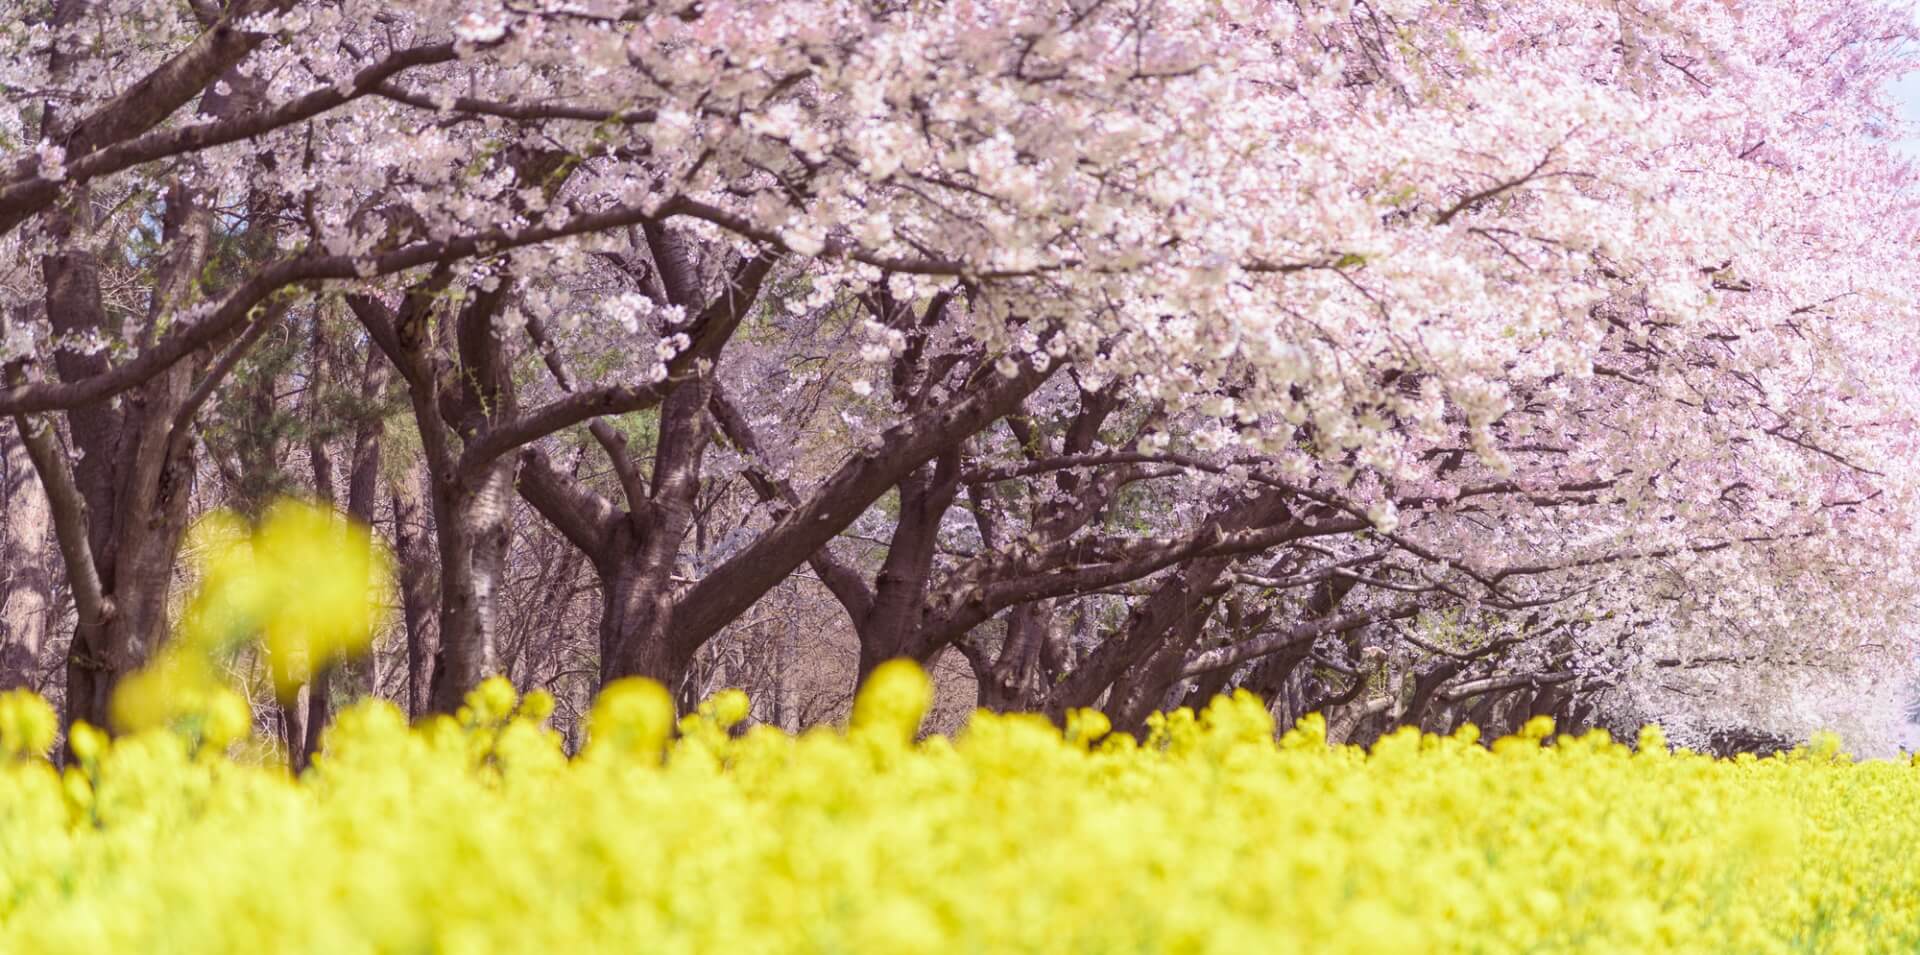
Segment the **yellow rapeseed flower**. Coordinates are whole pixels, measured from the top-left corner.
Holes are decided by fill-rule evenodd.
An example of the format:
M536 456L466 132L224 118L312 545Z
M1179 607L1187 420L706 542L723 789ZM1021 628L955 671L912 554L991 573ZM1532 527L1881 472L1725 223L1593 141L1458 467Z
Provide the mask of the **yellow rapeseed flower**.
M660 683L646 678L629 677L610 683L602 690L589 714L587 755L621 758L644 764L658 761L674 726L674 705L670 694Z
M245 724L244 700L219 686L150 727L114 739L77 724L64 774L35 758L0 759L0 952L67 953L604 952L1147 952L1464 953L1905 952L1920 950L1920 890L1908 849L1920 836L1920 770L1906 762L1854 763L1829 739L1776 758L1717 760L1674 749L1651 727L1629 748L1599 732L1557 736L1545 720L1484 748L1470 729L1441 738L1398 729L1368 748L1328 745L1325 720L1310 715L1278 738L1266 708L1245 693L1156 717L1146 740L1112 732L1097 712L1069 712L1064 730L1038 716L978 713L958 737L916 740L931 684L910 662L880 667L859 695L848 732L728 731L752 712L744 693L719 694L678 724L669 692L650 680L615 681L592 707L587 748L571 760L544 721L552 698L490 680L469 695L464 715L411 725L390 702L365 700L339 713L311 770L299 777L222 755ZM0 742L15 754L43 748L47 709L23 695L0 695Z
M870 674L862 691L856 699L849 725L855 731L889 739L905 741L914 738L932 701L933 691L931 680L919 666L909 660L897 659L882 663Z
M13 757L43 758L51 748L57 735L58 719L52 707L42 698L28 690L18 689L0 692L0 750Z

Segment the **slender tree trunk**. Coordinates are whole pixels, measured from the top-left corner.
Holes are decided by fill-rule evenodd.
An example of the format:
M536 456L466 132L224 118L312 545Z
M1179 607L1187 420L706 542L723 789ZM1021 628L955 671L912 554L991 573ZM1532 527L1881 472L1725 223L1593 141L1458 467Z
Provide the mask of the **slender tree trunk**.
M346 511L349 518L371 527L378 488L379 446L385 423L377 412L365 409L377 400L387 385L387 362L377 349L369 349L358 387L364 413L356 427L348 475ZM296 772L309 765L331 720L335 691L343 688L356 697L373 694L373 651L343 662L330 664L316 672L309 686L302 744L294 768ZM318 408L310 413L313 438L309 443L317 495L329 505L338 506L333 470L322 435ZM313 387L331 377L333 345L322 315L314 316L311 363L317 374Z
M410 717L417 718L429 711L427 705L432 676L432 665L439 643L439 618L435 607L439 588L437 555L431 543L435 536L427 503L426 468L417 463L394 491L392 502L395 547L407 656L406 706Z
M330 507L337 506L334 472L328 446L324 405L325 391L330 385L331 349L323 314L317 309L311 317L308 362L308 378L302 401L308 432L307 448L315 498ZM333 664L314 667L304 691L304 711L297 698L291 705L287 721L289 767L297 775L309 765L331 713L331 685L337 677ZM290 717L304 713L297 721Z
M292 698L279 703L281 742L287 754L289 769L296 774L302 771L306 766L305 741L305 723L307 716L304 704L309 699L310 685L299 688Z
M369 349L363 368L360 384L361 417L356 426L347 490L346 510L349 517L368 527L374 523L380 488L381 447L385 431L385 419L377 405L386 393L391 375L387 359L376 349ZM367 697L375 694L375 652L345 662L336 678L354 697Z

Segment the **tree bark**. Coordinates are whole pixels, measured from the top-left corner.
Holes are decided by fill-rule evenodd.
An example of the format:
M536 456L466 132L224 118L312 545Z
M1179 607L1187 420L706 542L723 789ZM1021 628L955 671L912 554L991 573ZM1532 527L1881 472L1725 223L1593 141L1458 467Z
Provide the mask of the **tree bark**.
M53 581L47 565L47 544L51 526L51 507L37 480L25 445L16 433L7 433L0 473L5 495L5 591L0 596L0 689L32 686L39 667L51 610Z
M387 391L391 375L388 362L378 349L369 349L362 370L359 394L359 417L356 425L347 487L346 512L350 518L370 528L374 523L380 488L381 446L385 431L385 418L380 405ZM336 677L336 683L345 687L355 698L372 696L375 692L375 654L370 647L369 653L343 663Z
M497 670L496 595L508 539L508 505L517 458L503 455L466 468L456 445L485 433L492 422L513 417L510 389L505 388L505 362L491 322L510 294L511 282L503 280L490 291L481 291L450 317L437 305L448 274L443 270L411 291L397 315L369 297L352 296L349 303L404 377L416 424L420 432L439 570L439 617L430 666L412 668L415 678L425 672L424 711L451 714L458 709L466 692ZM440 311L459 363L435 351L428 326Z
M900 513L886 557L876 579L873 601L858 627L860 649L855 686L861 685L880 664L897 657L920 658L930 654L932 648L919 646L915 638L922 633L921 621L942 521L957 494L960 455L957 442L941 453L934 463L919 470L899 483Z
M439 619L435 610L439 587L437 554L431 542L435 537L427 504L427 474L423 465L416 464L392 492L393 529L407 657L406 705L410 718L417 718L429 712L427 705L432 674L432 664L439 642Z
M463 481L435 481L432 498L441 571L440 638L434 653L427 703L430 712L451 714L458 709L468 691L498 671L497 632L497 597L509 536L508 517L515 459L509 456L489 465L473 486Z
M692 524L694 498L699 489L701 464L708 441L706 414L712 390L710 370L677 385L660 408L660 427L649 498L644 504L645 528L625 551L606 603L619 614L619 628L602 634L614 639L602 645L602 681L607 682L629 676L653 677L675 692L696 647L676 646L669 636L675 588L672 576Z

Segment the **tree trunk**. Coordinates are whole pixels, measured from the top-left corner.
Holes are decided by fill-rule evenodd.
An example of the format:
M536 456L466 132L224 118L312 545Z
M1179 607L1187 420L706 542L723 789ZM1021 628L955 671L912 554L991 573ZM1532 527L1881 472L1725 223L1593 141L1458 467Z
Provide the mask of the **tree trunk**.
M1019 605L1008 611L1005 642L987 673L978 683L978 705L996 712L1016 712L1034 709L1043 702L1046 688L1042 672L1049 646L1057 647L1061 643L1053 632L1055 613L1053 600L1047 599Z
M605 601L620 614L614 643L602 645L602 683L629 676L644 676L658 680L676 694L693 653L675 646L669 632L675 592L673 573L693 521L694 497L698 490L701 464L708 439L705 417L711 387L709 375L702 374L676 387L661 405L661 427L644 534L632 535L635 546L622 547L615 591Z
M942 452L936 461L919 469L899 483L900 513L886 557L877 576L871 605L858 627L860 646L856 687L863 684L880 664L897 657L922 658L938 648L920 645L921 619L943 518L956 497L960 457L957 445Z
M468 691L498 671L496 600L509 538L509 498L517 459L508 455L490 464L476 487L470 488L436 480L433 496L442 577L440 639L434 655L427 699L429 711L450 714L458 709Z
M147 518L130 520L121 526L122 535L105 547L99 575L112 611L105 619L82 620L76 627L68 662L69 702L68 725L80 719L101 727L109 726L109 702L120 680L143 665L164 638L167 622L166 609L174 563L187 522L187 494L165 495L152 510L121 513L146 513Z
M377 349L370 349L363 367L359 391L364 411L356 427L348 480L346 508L348 518L371 527L378 488L379 443L385 423L379 414L364 409L377 400L385 388L387 362ZM331 719L336 688L358 697L373 695L373 649L368 652L342 662L330 664L314 673L309 689L299 758L293 764L296 773L306 767L319 749L322 736ZM314 439L309 443L317 495L329 505L338 506L332 468L324 441L319 439L322 425L317 408L309 410ZM332 343L321 315L315 315L312 340L313 366L322 382L331 368Z
M307 419L308 439L307 448L315 498L329 507L337 506L334 472L328 446L324 405L325 391L330 386L331 350L323 313L317 308L311 318L307 381L302 400L302 409ZM337 677L333 664L314 667L304 691L304 710L299 697L283 708L287 730L289 767L296 775L305 769L318 749L319 739L331 715L331 685Z
M108 727L109 702L118 682L146 661L165 634L172 569L186 524L193 472L191 431L198 407L233 363L223 360L197 388L194 381L211 357L210 347L187 357L116 400L89 403L63 413L75 460L71 463L51 420L15 418L49 504L64 567L74 595L78 620L68 656L67 728L77 719ZM47 252L41 259L47 322L55 334L81 340L100 335L118 337L126 316L109 310L102 293L100 238L88 186L74 185L43 218ZM178 180L167 187L160 217L160 256L150 263L146 310L138 344L149 345L168 315L185 303L217 291L218 278L206 273L212 230L212 214L194 191ZM104 372L110 364L106 351L63 348L55 352L54 369L63 381L78 381ZM60 143L72 132L57 100L43 103L41 138ZM48 61L52 88L66 86L75 51L57 43ZM55 32L85 16L87 3L56 4ZM217 102L202 101L201 114L213 118L248 107L234 95ZM268 303L253 320L261 330L276 322L285 303ZM224 76L235 87L251 83L231 68ZM242 350L253 340L234 331L232 346Z
M51 609L53 580L47 565L47 542L51 524L51 507L34 473L27 449L16 433L8 433L0 463L0 478L5 492L5 591L0 596L0 689L31 686L40 664Z
M664 621L658 587L652 586L644 570L635 563L621 563L612 573L600 576L603 595L600 634L602 662L601 685L623 677L637 676L657 680L677 696L692 657L677 654L661 626Z
M434 539L429 509L426 505L426 469L417 463L395 490L392 497L393 531L407 654L407 681L405 701L409 716L415 719L426 713L434 659L439 645L439 620L435 605L439 587L437 557L430 542Z
M286 752L290 771L296 774L305 769L307 756L305 749L305 723L309 715L305 707L308 700L311 686L299 688L292 698L279 703L281 742Z
M386 422L377 405L387 390L390 377L389 363L377 349L369 349L360 382L361 416L356 428L347 489L346 511L349 517L369 527L373 526L380 487L381 446ZM367 654L345 662L336 679L355 697L367 697L375 694L375 654L371 649Z

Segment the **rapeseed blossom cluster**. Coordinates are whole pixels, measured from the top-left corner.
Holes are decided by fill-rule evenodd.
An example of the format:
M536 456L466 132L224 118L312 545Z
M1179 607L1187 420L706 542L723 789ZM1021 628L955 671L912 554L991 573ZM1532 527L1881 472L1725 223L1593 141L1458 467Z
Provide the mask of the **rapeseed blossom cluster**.
M665 687L633 678L608 685L589 714L587 745L570 755L547 723L555 701L496 678L477 686L458 713L411 724L393 704L367 699L340 712L305 773L251 760L245 703L215 676L222 653L258 640L280 684L364 643L376 613L366 589L385 559L360 531L315 508L287 503L256 525L211 524L201 576L175 641L114 700L119 736L77 723L63 769L47 761L58 731L53 708L24 690L0 694L0 953L513 953L546 952L768 953L1597 952L1910 952L1920 945L1920 888L1908 859L1920 836L1920 767L1851 760L1832 738L1776 758L1718 760L1671 749L1651 727L1630 747L1601 734L1557 735L1545 717L1486 747L1471 727L1444 738L1400 730L1367 749L1328 745L1324 720L1314 714L1281 735L1260 701L1244 693L1154 717L1144 739L1115 733L1100 712L1073 711L1060 727L1038 716L980 713L954 738L919 736L932 684L911 662L880 666L856 700L848 725L793 734L748 722L747 695L726 690L680 718Z
M745 696L727 692L679 720L664 689L642 680L612 684L595 705L586 748L570 757L545 723L553 701L494 679L475 691L459 714L410 726L393 705L369 700L342 711L308 772L238 762L169 725L112 738L81 728L64 772L46 762L52 711L26 693L0 699L0 952L659 953L1246 952L1908 952L1920 943L1920 890L1909 861L1920 832L1920 770L1900 762L1855 763L1830 743L1774 758L1719 760L1668 749L1656 730L1629 747L1598 733L1557 737L1544 719L1487 748L1470 729L1445 737L1395 732L1369 750L1328 745L1317 715L1278 736L1264 706L1245 693L1156 718L1146 739L1110 734L1098 714L1076 713L1064 730L1038 717L978 714L956 738L915 738L930 693L925 674L907 663L885 666L862 694L849 727L792 734L743 723Z
M129 677L113 696L112 717L118 729L172 726L195 742L221 748L247 734L252 719L247 701L221 677L222 663L243 645L259 644L277 695L288 700L320 667L368 648L381 613L382 582L389 579L390 558L366 528L325 507L289 498L271 505L256 523L219 511L198 521L192 530L187 549L196 556L198 583L183 612L177 634L146 667Z

